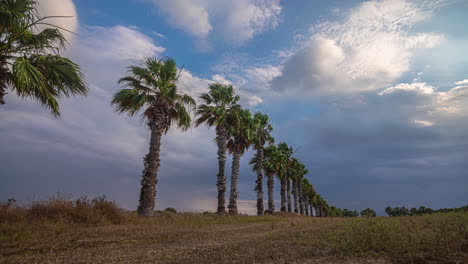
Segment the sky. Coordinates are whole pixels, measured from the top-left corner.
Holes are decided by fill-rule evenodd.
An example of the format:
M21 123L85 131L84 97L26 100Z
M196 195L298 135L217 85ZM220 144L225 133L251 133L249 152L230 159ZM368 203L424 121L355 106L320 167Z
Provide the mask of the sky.
M178 89L197 98L214 82L234 85L245 108L270 115L276 142L286 142L298 151L294 154L305 163L310 172L307 176L317 191L332 205L353 210L372 208L383 216L385 206L428 207L434 208L457 207L468 204L468 71L468 17L468 0L377 0L373 1L237 0L128 0L124 1L54 0L39 0L42 15L64 15L72 17L50 21L77 34L66 34L70 45L62 54L72 59L81 66L89 89L89 95L60 100L62 118L55 118L36 102L8 94L5 105L0 107L0 201L14 197L19 203L28 204L60 193L76 197L104 195L128 209L136 209L144 154L148 151L149 132L142 119L115 113L110 104L111 97L119 88L117 81L130 65L139 65L147 57L174 57L182 71ZM174 207L181 211L215 211L217 161L214 129L201 126L182 133L174 127L163 138L155 209ZM247 163L253 154L251 150L242 157L239 187L239 211L255 214L255 174ZM230 158L225 169L230 179ZM275 197L278 209L279 191L277 187Z

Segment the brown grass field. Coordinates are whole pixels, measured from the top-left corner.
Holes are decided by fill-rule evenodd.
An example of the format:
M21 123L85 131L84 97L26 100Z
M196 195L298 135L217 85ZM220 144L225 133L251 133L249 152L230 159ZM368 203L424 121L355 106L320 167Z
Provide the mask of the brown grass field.
M0 205L0 263L468 263L468 213L452 213L410 217L392 218L385 217L348 219L342 218L318 218L284 214L276 214L272 216L220 216L210 213L201 214L160 212L150 219L139 218L132 212L121 210L113 203L102 199L90 200L86 199L72 200L55 198L45 202L37 203L25 208L5 205Z

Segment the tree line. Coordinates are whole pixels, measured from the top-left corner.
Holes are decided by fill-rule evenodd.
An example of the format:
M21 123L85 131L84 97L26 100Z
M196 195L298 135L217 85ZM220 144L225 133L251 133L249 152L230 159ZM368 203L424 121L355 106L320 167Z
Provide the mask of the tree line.
M266 114L259 112L253 114L239 104L240 99L232 85L216 83L209 84L208 91L200 96L201 105L197 106L194 98L178 91L177 81L181 72L172 58L159 59L155 58L147 58L143 66L130 66L127 75L118 80L122 87L114 96L111 103L118 113L127 113L132 116L143 111L150 132L149 150L144 159L144 168L142 178L138 213L142 216L152 216L154 211L160 161L160 149L162 136L174 125L183 131L187 130L193 123L195 127L205 125L215 129L215 142L217 146L218 171L216 175L218 205L217 214L238 214L238 185L240 174L240 159L250 147L256 152L249 162L257 176L254 186L257 199L257 215L275 212L274 191L275 178L279 180L281 203L280 211L307 215L326 216L330 215L328 203L314 190L313 186L305 176L309 173L306 167L298 158L294 157L294 149L285 142L274 145L275 141L271 134L273 128ZM227 154L232 154L229 198L226 202L227 182L225 168ZM263 185L264 175L267 179L268 191L268 208L264 209L264 196ZM195 112L195 120L191 118L191 112Z
M417 216L430 214L437 213L460 212L467 212L468 210L468 205L467 205L457 208L443 208L435 210L424 206L420 206L419 208L407 208L403 206L403 207L387 207L386 206L385 211L389 217L408 216Z

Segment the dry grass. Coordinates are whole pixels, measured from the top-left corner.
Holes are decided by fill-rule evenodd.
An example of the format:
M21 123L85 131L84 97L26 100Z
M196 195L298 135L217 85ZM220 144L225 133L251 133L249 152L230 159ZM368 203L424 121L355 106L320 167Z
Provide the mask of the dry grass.
M287 214L260 217L250 216L220 216L209 213L200 214L161 212L151 219L138 218L135 213L121 210L113 203L102 199L95 201L82 198L82 202L53 200L24 208L0 206L0 262L9 263L344 263L433 262L435 263L463 261L467 247L467 215L462 213L433 216L381 219L358 219L294 217Z

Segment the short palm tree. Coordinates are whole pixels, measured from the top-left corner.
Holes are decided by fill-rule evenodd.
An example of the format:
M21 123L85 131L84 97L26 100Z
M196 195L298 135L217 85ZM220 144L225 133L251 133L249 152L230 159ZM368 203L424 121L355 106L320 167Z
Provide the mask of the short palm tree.
M9 89L22 98L32 98L38 101L45 107L49 109L53 115L60 116L58 99L62 97L69 97L73 95L87 95L87 89L79 66L69 59L58 55L58 51L68 43L57 27L46 23L48 17L38 17L36 1L26 0L1 0L0 5L0 104L5 104L5 95ZM43 25L52 26L36 33L37 25Z
M238 195L238 183L240 167L240 158L251 145L253 141L253 122L251 114L249 110L245 109L242 109L237 111L233 112L233 120L237 120L231 124L229 132L231 136L227 144L228 149L232 156L232 169L231 180L230 201L228 206L230 214L234 214L234 215L238 213L237 201Z
M238 102L241 98L235 94L234 88L230 85L224 85L217 83L209 85L209 92L202 94L200 98L204 102L197 109L196 113L198 117L195 122L196 126L203 124L207 125L210 127L215 126L216 130L216 136L215 140L218 147L218 170L217 179L218 199L217 214L224 214L226 210L225 200L226 184L225 167L227 147L227 143L229 136L229 126L233 121L231 113L241 108Z
M269 122L269 117L266 115L258 112L254 114L253 125L253 134L254 132L253 140L253 144L256 151L257 164L256 169L257 177L255 189L257 193L257 215L264 215L263 196L263 178L264 150L264 145L267 143L271 144L275 141L271 135L272 130L273 130L272 126Z
M158 180L157 176L160 163L160 153L161 139L163 134L167 133L168 129L174 124L183 131L187 130L191 124L190 112L195 108L195 100L191 97L185 94L178 93L176 84L180 74L175 61L169 57L163 60L153 58L147 58L143 67L137 66L129 66L128 75L120 79L119 83L123 85L123 88L115 94L111 104L115 106L115 112L121 113L125 112L132 116L139 112L140 110L144 110L143 117L147 120L147 124L151 132L149 151L144 160L144 168L141 183L141 189L138 210L138 215L147 217L152 216L155 207L156 185Z

